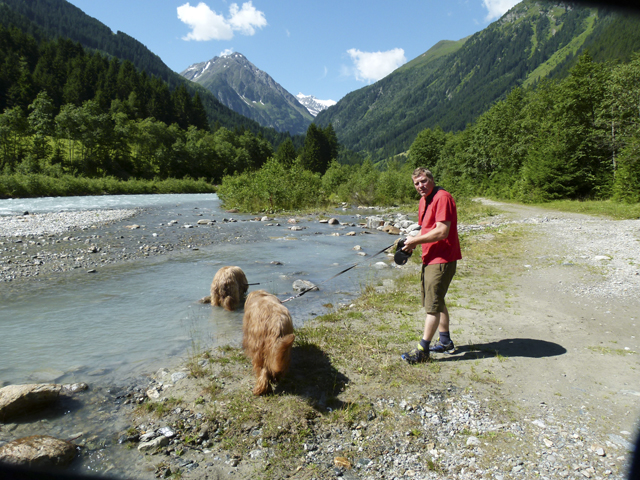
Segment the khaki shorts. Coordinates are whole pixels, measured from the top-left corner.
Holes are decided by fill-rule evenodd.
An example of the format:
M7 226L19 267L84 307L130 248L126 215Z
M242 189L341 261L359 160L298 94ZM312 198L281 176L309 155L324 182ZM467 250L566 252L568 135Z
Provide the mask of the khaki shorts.
M456 271L456 267L457 261L447 263L426 265L423 264L422 269L421 281L422 289L422 304L427 313L443 312L446 306L445 301L445 297L452 279Z

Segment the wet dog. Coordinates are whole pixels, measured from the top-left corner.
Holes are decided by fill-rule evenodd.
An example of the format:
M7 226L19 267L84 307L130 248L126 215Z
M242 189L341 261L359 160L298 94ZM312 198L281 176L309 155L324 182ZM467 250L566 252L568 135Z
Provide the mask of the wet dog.
M225 310L232 311L236 309L240 304L248 289L248 283L245 275L241 268L234 266L226 266L219 269L213 279L210 290L210 297L206 297L200 301L204 303L211 303L212 306L222 306Z
M256 382L253 392L256 396L271 392L271 382L280 381L289 368L291 350L294 339L292 319L288 310L277 297L261 289L250 293L246 299L243 321L243 348L245 353L252 361Z

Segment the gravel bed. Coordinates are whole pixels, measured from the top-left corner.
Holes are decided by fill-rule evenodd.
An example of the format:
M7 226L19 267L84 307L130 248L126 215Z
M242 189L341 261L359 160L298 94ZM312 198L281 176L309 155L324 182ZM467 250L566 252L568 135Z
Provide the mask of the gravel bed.
M121 209L119 210L91 210L38 214L29 214L13 216L0 216L0 237L42 236L52 234L60 234L75 229L107 224L112 222L119 221L132 217L137 213L138 209Z
M604 281L593 285L585 284L574 284L561 287L577 296L601 297L612 298L630 296L636 296L640 290L640 220L609 221L590 217L580 217L579 219L571 218L551 218L544 225L545 234L552 235L561 242L564 253L560 263L565 266L584 265L594 268L604 276Z
M309 431L295 471L290 472L291 478L320 479L333 478L356 479L524 479L625 479L629 459L628 452L632 450L631 433L597 434L589 425L597 411L590 412L583 407L569 418L542 402L535 415L517 420L510 418L471 391L462 391L452 385L442 389L400 397L385 394L372 401L365 419L347 426L309 420ZM233 419L224 420L224 406L207 405L202 397L199 402L189 402L173 409L161 418L150 416L138 417L134 434L131 429L119 436L118 443L134 445L145 458L155 454L155 477L163 478L180 471L183 478L252 478L274 459L277 442L286 441L286 435L280 439L268 438L259 424L247 425L244 431L248 444L244 445L244 454L224 448L225 432ZM159 377L148 384L146 392L168 397L175 395L174 388L182 392L194 389L193 380L178 371L170 374L165 370L162 376L179 380L164 384ZM130 404L149 402L144 388L137 387L119 398ZM208 413L212 408L219 414L213 421ZM152 479L152 474L139 472L134 475Z

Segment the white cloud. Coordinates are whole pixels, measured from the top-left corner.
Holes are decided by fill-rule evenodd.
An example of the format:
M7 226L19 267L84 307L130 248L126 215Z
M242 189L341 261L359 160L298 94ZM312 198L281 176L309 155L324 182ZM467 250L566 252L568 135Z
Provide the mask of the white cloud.
M485 19L485 20L490 21L500 18L503 15L510 9L522 0L483 0L482 3L484 7L489 11Z
M262 28L268 24L263 12L256 10L251 1L242 4L240 9L236 3L231 4L229 11L230 15L226 18L212 10L203 1L194 7L187 3L177 8L177 14L179 19L193 30L182 39L199 41L218 40L229 40L233 38L235 32L250 36L255 34L257 28Z
M350 73L354 75L357 80L370 82L374 82L384 77L400 66L407 62L404 54L404 50L400 48L396 48L385 52L365 52L355 49L349 49L347 52L351 58L354 64L354 69Z
M219 54L219 57L223 57L228 56L234 53L234 52L233 48L229 48L224 50Z

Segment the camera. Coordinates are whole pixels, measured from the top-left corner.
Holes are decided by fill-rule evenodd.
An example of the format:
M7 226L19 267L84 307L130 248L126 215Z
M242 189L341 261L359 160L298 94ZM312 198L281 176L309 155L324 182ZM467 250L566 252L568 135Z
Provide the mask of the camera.
M406 252L402 250L405 244L405 239L400 239L397 244L396 251L394 257L395 264L402 265L406 264L408 260L411 256L413 252Z

